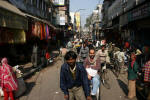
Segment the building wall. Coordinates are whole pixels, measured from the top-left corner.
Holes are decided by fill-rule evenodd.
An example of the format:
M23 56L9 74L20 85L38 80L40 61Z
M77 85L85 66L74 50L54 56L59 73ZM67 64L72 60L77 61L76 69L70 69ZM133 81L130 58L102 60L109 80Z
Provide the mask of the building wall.
M25 12L30 14L36 16L46 19L49 19L48 6L49 6L48 3L45 2L45 0L9 0L9 2L10 2L17 7Z

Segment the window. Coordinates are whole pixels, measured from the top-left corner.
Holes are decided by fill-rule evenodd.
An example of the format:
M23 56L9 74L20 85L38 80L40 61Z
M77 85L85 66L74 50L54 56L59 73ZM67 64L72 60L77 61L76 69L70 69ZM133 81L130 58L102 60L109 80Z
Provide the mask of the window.
M39 0L39 9L43 8L42 7L42 0Z
M45 12L47 9L47 5L45 3Z
M33 0L33 5L36 6L37 4L37 0Z
M37 0L37 8L41 7L40 6L40 4L39 0Z
M30 4L33 5L33 0L31 0Z
M44 7L44 3L43 0L42 1L42 11Z
M25 0L23 1L27 4L31 4L31 0Z
M45 11L45 6L46 6L45 2L43 2L43 11Z

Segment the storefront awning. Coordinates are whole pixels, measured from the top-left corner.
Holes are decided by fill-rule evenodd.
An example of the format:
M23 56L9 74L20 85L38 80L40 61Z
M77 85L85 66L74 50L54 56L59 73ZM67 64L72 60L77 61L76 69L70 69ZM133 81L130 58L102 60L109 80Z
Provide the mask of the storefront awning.
M57 28L49 22L45 20L39 18L35 16L29 14L25 14L25 16L30 17L36 20L46 24L55 29Z
M22 29L27 30L28 28L28 21L24 13L22 12L17 8L13 5L7 2L8 1L0 0L0 26L3 27L17 29Z
M25 17L25 14L18 9L18 8L13 5L9 3L7 2L9 1L1 0L0 1L0 8L2 8L17 14Z

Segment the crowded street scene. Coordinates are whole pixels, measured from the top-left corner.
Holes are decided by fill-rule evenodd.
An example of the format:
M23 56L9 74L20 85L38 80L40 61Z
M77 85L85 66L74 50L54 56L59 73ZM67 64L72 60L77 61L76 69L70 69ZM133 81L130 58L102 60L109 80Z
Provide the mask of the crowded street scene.
M0 0L0 100L150 100L150 21L150 0Z

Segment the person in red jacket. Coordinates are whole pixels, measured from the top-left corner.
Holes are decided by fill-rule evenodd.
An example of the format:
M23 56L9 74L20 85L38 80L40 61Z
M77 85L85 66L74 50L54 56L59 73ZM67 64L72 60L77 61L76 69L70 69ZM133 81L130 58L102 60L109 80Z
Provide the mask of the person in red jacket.
M8 63L7 58L3 58L1 62L2 64L1 68L0 66L1 80L1 86L4 92L4 100L9 100L9 96L11 99L11 100L15 100L14 97L14 96L13 92L17 90L18 88L17 80L12 68Z

